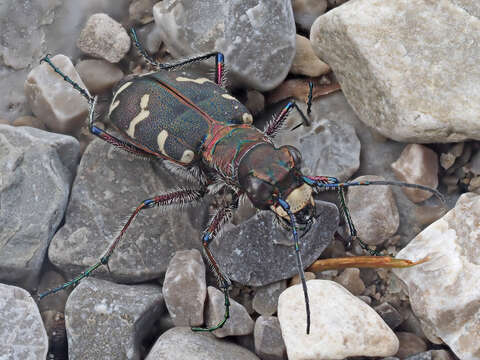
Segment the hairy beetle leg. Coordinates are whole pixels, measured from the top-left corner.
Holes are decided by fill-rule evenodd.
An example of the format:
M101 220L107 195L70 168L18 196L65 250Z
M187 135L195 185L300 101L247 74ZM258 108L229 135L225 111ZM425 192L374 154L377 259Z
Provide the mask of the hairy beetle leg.
M205 193L204 191L188 189L178 191L158 196L145 200L137 207L112 243L98 262L90 267L85 271L73 279L54 289L49 290L39 295L40 300L41 299L46 296L75 285L80 282L83 278L87 277L99 267L104 265L108 267L108 262L113 252L129 226L138 213L142 210L158 206L163 206L175 204L182 204L187 203L201 199Z

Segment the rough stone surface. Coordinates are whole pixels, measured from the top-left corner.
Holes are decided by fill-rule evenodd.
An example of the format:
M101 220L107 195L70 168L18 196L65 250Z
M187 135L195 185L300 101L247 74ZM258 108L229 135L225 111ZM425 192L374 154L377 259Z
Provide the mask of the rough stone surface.
M152 10L156 0L135 0L130 4L129 9L129 19L134 22L142 24L146 24L153 21L153 15Z
M364 187L353 187L348 190L347 198L347 202L352 220L357 230L359 237L368 244L373 245L377 245L382 243L395 234L399 226L399 215L398 210L394 196L390 186L368 186ZM385 180L385 178L378 176L359 176L352 181L381 180Z
M362 121L394 140L420 143L431 142L453 142L468 139L480 139L480 73L476 61L480 55L480 19L456 4L463 3L468 7L479 8L475 1L457 1L443 0L436 2L425 0L413 2L406 0L362 0L349 2L319 17L312 26L310 37L315 51L319 57L331 66L342 87L344 93Z
M285 290L281 295L279 300L278 317L281 325L282 335L286 345L289 360L342 359L351 356L392 356L398 351L398 340L395 335L374 310L336 283L326 280L312 280L307 283L309 293L311 313L311 325L310 334L306 335L306 317L304 297L301 285L296 285Z
M28 75L24 86L26 95L30 106L33 112L38 118L42 120L51 131L68 134L76 134L83 125L88 113L88 104L85 98L59 75L46 63L42 63L34 68ZM73 80L78 83L81 87L85 88L84 84L80 78L69 58L63 55L57 55L51 58L52 63Z
M78 48L84 52L92 56L101 58L113 63L119 62L126 54L130 48L131 41L129 36L121 24L116 21L106 14L93 14L88 20L81 32L77 44Z
M262 91L274 88L286 77L295 54L295 25L290 0L283 0L279 1L269 0L260 2L252 0L244 1L227 1L217 0L200 3L192 0L169 0L157 3L153 9L156 26L160 29L161 37L172 54L177 57L209 52L215 50L223 52L225 56L225 62L228 66L232 85L250 87Z
M165 359L174 360L197 359L222 360L260 360L257 356L248 350L236 344L219 339L210 333L206 333L192 332L189 327L175 327L162 334L156 342L145 360L161 360Z
M408 144L405 148L396 162L392 163L392 168L397 178L401 181L427 186L435 189L438 185L438 155L432 150L422 145L414 144ZM403 188L402 190L410 200L416 203L423 201L433 196L431 192L415 189Z
M231 306L230 307L230 317L223 327L213 332L216 337L221 338L234 335L247 335L252 333L254 328L254 323L247 311L243 306L234 300L230 299ZM212 327L218 324L224 318L225 310L225 298L223 292L213 287L209 286L207 290L208 292L208 301L205 313L207 327Z
M312 123L310 127L302 126L292 131L282 131L275 137L275 144L279 145L292 145L299 149L303 157L301 169L304 174L309 175L325 175L337 177L341 180L346 180L352 176L358 169L360 164L360 153L361 145L353 126L345 121L339 113L312 110L310 118ZM285 125L285 129L290 129L303 122L297 111L292 113L288 118ZM303 104L298 104L304 113L306 113L306 106Z
M405 358L405 360L453 360L454 358L445 350L432 350L428 351L412 355Z
M280 281L276 282L256 289L252 304L254 310L258 313L265 316L273 315L277 310L278 302L278 298L281 293L286 289L287 285L285 279Z
M17 128L7 125L0 125L0 280L21 285L26 288L31 288L37 285L39 273L49 244L63 217L67 204L71 183L78 159L79 151L79 144L74 138L51 133L28 127Z
M480 289L479 259L480 239L478 223L480 219L480 196L472 193L466 193L460 197L455 207L444 216L428 227L409 243L410 244L397 254L397 258L405 258L417 261L429 255L430 261L406 270L393 270L407 286L411 305L414 312L421 322L423 327L432 331L434 335L440 337L460 359L480 359Z
M282 336L279 322L277 317L269 316L259 316L255 323L254 333L255 353L263 360L286 360L286 348Z
M360 277L360 270L357 268L346 268L340 275L335 278L335 281L347 289L348 291L357 296L362 294L365 290L365 285Z
M5 359L42 360L46 358L48 349L48 340L41 316L35 302L28 292L21 288L0 283L0 358Z
M166 305L175 326L198 326L203 324L203 313L207 290L206 286L205 267L201 254L198 250L194 249L193 250L177 251L168 266L163 284L162 290Z
M69 359L116 359L141 359L140 343L147 336L154 322L159 319L164 309L164 305L160 287L152 285L121 285L97 279L86 279L73 291L67 302L65 312L65 319L68 339Z
M322 15L326 10L328 5L327 0L292 0L292 6L294 14L295 22L301 29L309 32L312 25L318 16Z
M222 268L231 279L245 285L260 286L291 277L297 273L296 263L292 237L291 233L286 231L279 225L275 223L275 215L269 211L263 211L237 226L232 225L227 228L221 237L217 237L211 244L211 248ZM318 217L311 229L300 241L300 250L304 266L307 267L317 259L325 248L329 244L338 225L338 210L335 205L317 200L316 204Z
M123 71L119 67L104 60L88 59L78 63L75 67L80 77L81 77L87 88L91 93L96 94L108 91L112 89L114 85L124 77Z
M160 164L155 162L142 161L123 152L100 140L94 140L88 147L83 156L78 169L65 219L65 224L55 235L49 249L49 260L57 266L69 277L76 275L98 260L141 201L154 196L171 192L181 183ZM130 226L109 261L110 273L103 267L94 274L122 282L138 282L157 278L165 272L170 259L177 250L201 248L201 232L207 217L206 204L202 202L195 206L178 209L174 207L148 209L141 212ZM159 171L154 171L157 166Z
M290 71L293 74L303 75L311 77L317 77L324 74L328 73L330 71L330 67L316 56L314 52L311 44L309 39L303 36L296 34L296 52Z
M25 115L27 116L21 116L14 120L12 124L14 126L27 126L36 128L42 130L46 130L45 124L39 119L37 117L31 116Z
M423 339L412 333L406 332L397 332L396 335L400 343L398 352L395 354L398 358L403 359L409 356L427 351L427 344Z

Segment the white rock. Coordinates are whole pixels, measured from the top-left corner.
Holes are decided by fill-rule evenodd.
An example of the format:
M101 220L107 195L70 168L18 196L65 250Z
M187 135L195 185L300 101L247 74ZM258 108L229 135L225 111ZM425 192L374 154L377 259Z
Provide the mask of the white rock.
M399 344L398 340L392 331L376 312L366 304L354 296L341 286L334 282L326 280L310 280L307 284L309 293L311 314L311 325L310 334L306 335L306 317L304 297L301 285L292 286L282 293L279 300L278 315L282 331L282 335L286 345L289 360L343 359L350 356L373 356L384 357L393 355L397 352Z
M129 50L131 42L129 36L123 26L106 14L100 13L91 16L82 30L77 43L78 48L89 55L102 58L112 63L117 63L124 57Z
M431 259L423 264L407 269L399 269L393 270L407 286L413 311L424 327L434 331L434 335L442 339L460 359L467 360L480 359L480 268L479 264L480 252L480 196L472 193L465 193L459 199L455 207L444 216L428 227L412 240L408 246L398 253L396 257L418 260L427 256Z
M28 101L33 113L46 124L51 131L68 134L75 134L84 125L84 121L88 114L88 104L86 99L76 90L60 76L46 63L42 63L34 68L28 75L24 85L25 91ZM57 55L51 58L52 63L79 85L80 87L85 88L85 86L78 74L69 58L63 55Z
M27 291L18 287L0 284L0 359L12 359L33 360L46 359L48 348L48 338L36 303Z
M480 72L478 66L480 55L480 19L458 5L458 0L419 1L401 0L361 0L349 2L319 17L312 26L310 38L316 54L331 66L341 85L343 92L361 120L389 138L399 141L423 143L428 142L453 142L468 139L480 139ZM460 1L474 9L475 0Z

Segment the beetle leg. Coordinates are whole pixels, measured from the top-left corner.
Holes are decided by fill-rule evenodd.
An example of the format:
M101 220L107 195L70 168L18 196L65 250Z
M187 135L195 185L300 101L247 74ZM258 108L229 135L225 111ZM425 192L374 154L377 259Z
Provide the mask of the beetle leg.
M230 303L228 292L231 285L231 282L226 275L222 272L209 247L209 245L215 238L219 232L223 224L229 221L232 215L232 210L237 207L238 201L238 195L235 195L234 198L230 204L222 208L220 208L210 221L208 226L205 231L202 240L202 245L208 260L214 271L218 279L220 288L221 288L224 294L225 302L225 312L224 317L217 325L208 328L194 327L190 328L194 331L213 331L223 327L230 315L229 313Z
M277 114L273 118L267 125L263 132L265 135L271 138L274 138L278 132L283 126L286 119L291 110L296 109L299 113L302 118L303 122L302 124L296 126L292 130L296 128L301 125L310 126L310 122L303 112L298 106L294 100L292 100Z
M129 30L134 43L140 53L147 63L159 69L167 70L171 70L190 64L209 59L215 56L216 62L215 77L215 81L218 85L222 86L223 82L224 66L224 55L220 52L212 52L189 58L180 60L174 63L160 63L154 60L143 47L140 42L137 36L135 29L133 27Z
M166 206L174 204L183 204L199 200L204 197L205 191L201 190L185 189L157 196L143 201L134 211L120 232L103 255L98 262L91 266L89 268L73 279L56 288L47 291L39 295L40 299L48 295L78 284L83 278L90 276L91 273L103 265L107 266L110 257L129 226L140 211L157 206Z

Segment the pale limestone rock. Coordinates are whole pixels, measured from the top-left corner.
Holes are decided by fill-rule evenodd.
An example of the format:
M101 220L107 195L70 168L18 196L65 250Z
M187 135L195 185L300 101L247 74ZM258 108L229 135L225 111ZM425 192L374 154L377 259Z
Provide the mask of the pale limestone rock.
M412 1L408 0L361 0L351 1L319 17L312 26L310 37L316 54L331 66L341 84L342 90L362 121L374 128L384 135L395 140L421 143L432 142L452 142L467 139L480 139L480 71L478 65L480 54L480 19L464 9L476 10L475 0L454 1L450 0L431 1L427 0ZM462 3L463 8L456 3Z
M347 196L347 202L350 212L352 220L358 232L358 236L366 243L372 245L377 245L382 243L395 234L399 226L399 213L393 193L390 186L367 186L363 187L353 187L349 189ZM376 176L360 176L352 181L381 180L386 180L382 177Z
M296 34L296 51L295 55L290 71L293 74L303 75L311 77L317 77L324 74L328 73L330 71L330 67L325 63L318 58L315 54L309 39L303 36Z
M198 326L203 324L203 313L207 290L206 288L205 267L201 254L197 249L177 251L172 259L171 259L166 272L162 290L166 305L175 326Z
M373 356L384 357L394 355L398 349L398 339L377 313L365 303L354 296L337 283L326 280L312 280L307 283L310 301L311 315L311 325L310 334L306 335L306 317L304 297L301 285L294 286L287 289L281 294L279 301L278 316L287 350L289 360L343 359L350 356Z
M285 345L283 341L279 322L277 317L271 316L259 316L255 322L254 335L255 353L263 359L261 360L282 360L286 359L286 352Z
M60 76L46 63L42 63L34 68L28 75L24 85L25 91L28 101L33 113L52 131L67 134L76 134L83 125L88 113L88 104L86 99L76 90ZM57 55L51 58L52 63L68 76L81 87L86 88L78 74L69 58L63 55Z
M438 155L432 150L422 145L414 144L410 144L405 147L397 161L391 164L391 166L396 176L400 181L427 186L435 189L438 185ZM402 190L409 199L415 203L423 201L431 197L433 194L427 191L409 188L402 188Z
M38 309L33 299L27 291L21 288L4 284L0 284L0 359L7 359L37 360L46 358L48 349L48 340L46 331Z
M91 16L82 30L77 43L78 48L84 52L92 56L101 58L113 63L119 62L126 54L129 51L131 43L130 38L123 26L106 14L100 13Z
M365 290L365 285L363 281L360 277L360 270L357 268L346 268L340 275L335 278L335 281L344 287L354 295L358 296L362 294Z
M398 253L396 257L417 260L427 257L431 259L423 264L407 269L399 269L393 270L407 286L413 311L421 322L423 328L433 331L432 335L441 338L460 359L467 360L480 359L480 267L479 263L480 255L480 196L472 193L466 193L460 197L455 207L444 216L428 227L412 240L408 246Z

